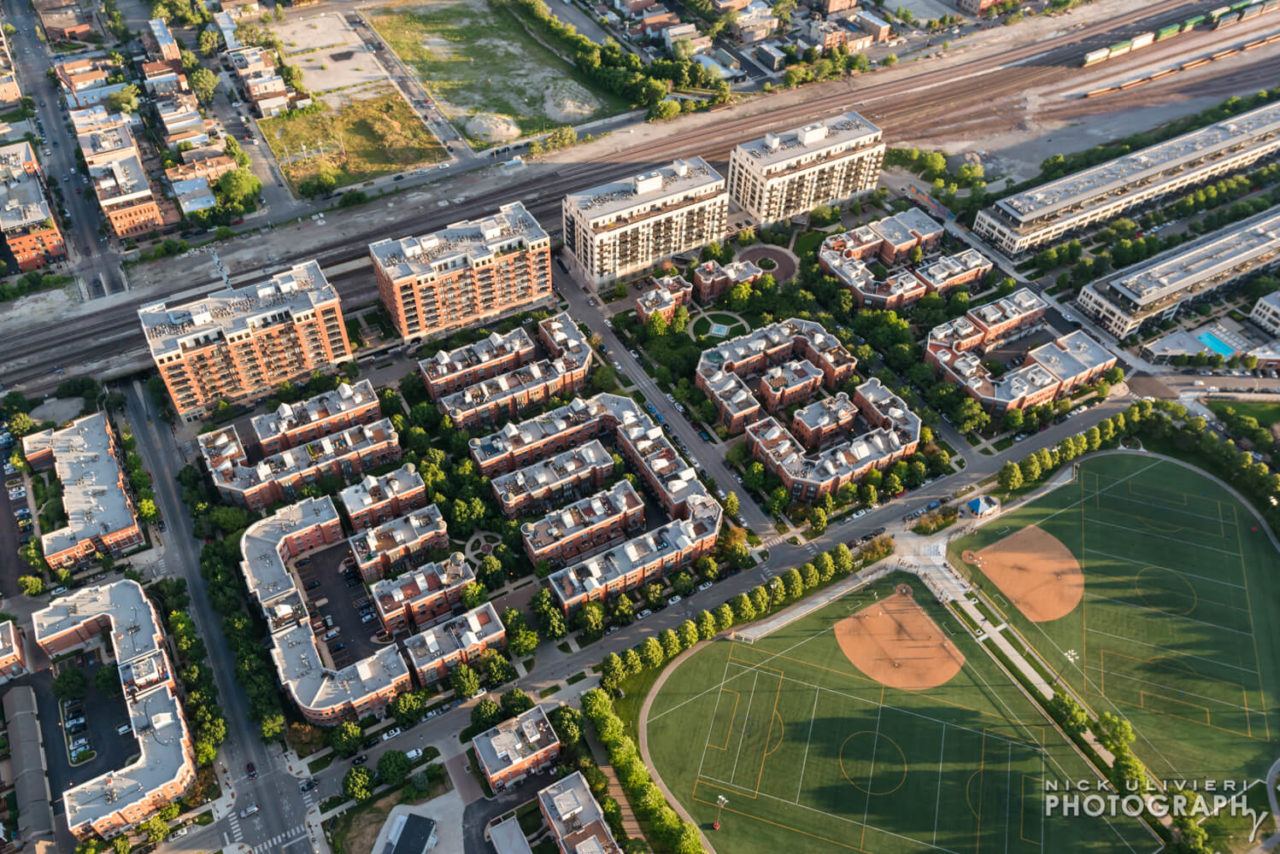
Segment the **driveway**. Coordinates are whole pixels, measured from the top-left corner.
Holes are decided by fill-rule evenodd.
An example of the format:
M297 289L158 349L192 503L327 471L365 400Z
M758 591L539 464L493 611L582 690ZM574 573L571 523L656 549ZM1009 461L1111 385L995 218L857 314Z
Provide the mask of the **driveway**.
M495 818L536 797L537 792L554 781L554 774L543 772L529 777L489 799L483 797L467 804L463 818L464 840L464 851L468 854L488 854L492 849L484 837L485 827Z
M446 763L446 767L455 790L459 794L464 805L468 805L485 797L483 790L478 780L467 770L468 760L467 754L463 753L449 759Z

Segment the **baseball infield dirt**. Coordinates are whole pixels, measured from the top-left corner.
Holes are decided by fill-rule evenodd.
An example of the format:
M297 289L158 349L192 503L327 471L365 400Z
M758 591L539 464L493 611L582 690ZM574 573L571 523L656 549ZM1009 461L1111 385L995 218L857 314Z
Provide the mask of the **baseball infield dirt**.
M1046 622L1058 619L1072 612L1083 599L1085 581L1083 572L1075 556L1059 539L1034 525L1029 525L976 553L973 561L1015 607L1033 622Z
M910 588L900 588L893 595L866 607L837 623L834 631L842 653L865 675L889 687L913 691L929 689L946 683L959 672L965 661L964 656L946 636L937 624L910 595Z

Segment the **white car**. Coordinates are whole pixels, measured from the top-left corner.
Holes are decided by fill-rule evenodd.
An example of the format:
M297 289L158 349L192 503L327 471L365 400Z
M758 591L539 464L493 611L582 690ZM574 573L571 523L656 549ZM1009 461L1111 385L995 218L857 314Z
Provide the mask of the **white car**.
M668 599L668 605L675 605L682 601L682 596L678 595L674 595Z
M385 742L399 736L402 732L399 727L393 727L392 729L388 730L381 735L381 740Z
M414 748L406 752L406 758L411 762L416 762L422 757L423 753L421 749L417 748Z
M699 585L698 585L697 589L699 592L707 590L713 586L713 582L707 581Z

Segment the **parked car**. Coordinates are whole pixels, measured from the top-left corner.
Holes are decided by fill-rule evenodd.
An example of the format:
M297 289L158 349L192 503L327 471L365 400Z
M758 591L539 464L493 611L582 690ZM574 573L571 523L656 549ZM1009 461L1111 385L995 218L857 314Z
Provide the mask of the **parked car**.
M674 595L667 600L667 605L675 605L682 601L682 596L678 595Z
M341 631L340 627L335 627L326 632L323 637L323 640L328 641L332 640L337 637L338 637Z
M406 752L406 758L411 762L416 762L422 757L423 751L419 748L414 748Z
M707 590L713 586L713 582L707 581L698 585L697 589L699 592Z
M385 742L401 735L402 731L399 727L394 727L381 734L381 740Z
M646 618L652 614L652 610L647 608L642 610L636 614L636 620L642 620Z
M365 764L368 760L367 754L357 754L352 760L352 764L357 766Z
M132 728L130 724L126 723L117 728L117 735L124 735L132 733Z

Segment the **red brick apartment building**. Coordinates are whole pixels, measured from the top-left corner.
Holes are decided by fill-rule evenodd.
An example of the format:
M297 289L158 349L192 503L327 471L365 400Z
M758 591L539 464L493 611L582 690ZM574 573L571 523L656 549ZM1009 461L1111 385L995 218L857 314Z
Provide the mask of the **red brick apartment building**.
M476 736L473 743L480 766L490 787L496 792L502 790L532 774L550 767L560 752L560 743L545 713L539 705Z
M304 486L315 483L327 476L349 479L373 468L400 459L402 453L398 435L388 418L369 424L358 424L341 432L327 435L299 447L290 448L252 463L233 425L203 434L198 439L204 461L216 488L225 499L261 512L277 502L296 500Z
M352 357L338 294L328 281L314 259L255 285L216 291L203 298L171 308L162 302L142 307L138 312L150 350L178 414L187 422L201 417L221 401L246 402L265 397L280 383L331 368Z
M433 626L412 636L405 641L405 649L412 669L421 685L428 686L447 678L459 664L474 662L487 648L501 649L506 643L506 631L493 604L487 602L482 605L455 618Z
M503 206L497 213L484 219L458 222L430 235L380 241L368 246L381 298L401 338L418 339L456 328L481 324L499 316L523 310L552 298L550 237L519 202Z
M47 563L54 569L69 568L100 553L119 557L145 542L125 480L113 429L103 412L75 420L61 430L46 430L23 437L23 454L29 465L36 470L52 468L63 488L62 501L68 521L64 527L42 532L41 545Z
M357 570L366 583L372 583L388 575L397 574L410 565L416 557L426 550L446 547L448 543L447 525L436 505L432 504L357 534L349 539Z
M12 619L0 625L0 685L26 674L28 670L28 666L24 643L25 639L24 633Z
M300 446L359 424L368 424L381 419L380 401L370 380L364 379L354 384L342 383L335 388L294 404L281 403L274 412L256 416L251 420L256 442L256 452L268 456L291 448Z
M48 203L41 171L30 142L23 142L0 147L0 229L10 256L19 270L25 272L41 268L47 264L65 257L65 245Z
M419 361L419 370L431 399L435 400L486 379L501 375L534 360L537 354L537 346L523 327L517 327L504 335L494 332L477 342L465 345L450 351L438 351L433 357Z
M522 524L521 533L526 553L535 565L543 561L560 564L610 545L643 525L645 517L644 502L630 482L624 479L610 488L552 511L537 521Z
M382 626L388 634L393 635L406 631L424 629L451 613L454 606L460 604L462 590L475 580L474 572L461 552L455 552L442 562L425 564L396 577L375 581L371 587L371 597L377 609Z
M735 285L744 282L753 283L765 272L751 261L736 261L724 266L713 260L700 264L694 271L694 294L701 305L711 305Z
M504 513L509 519L524 515L539 507L556 504L569 495L577 494L585 488L599 488L613 472L613 458L598 440L592 440L518 470L493 478L490 485Z
M35 640L47 656L57 657L76 650L88 650L113 660L120 677L129 724L137 745L137 754L129 763L61 791L69 831L80 841L97 834L107 839L133 828L162 808L180 799L195 781L196 769L190 733L177 695L159 619L139 583L120 580L111 584L80 588L58 598L32 616Z
M539 809L552 834L560 854L622 854L622 850L614 838L601 808L591 793L590 787L582 773L578 771L559 780L538 792Z
M635 307L637 317L641 324L647 324L651 316L659 315L670 324L678 307L690 303L694 287L679 274L651 279L651 287L636 298Z
M363 531L425 506L427 502L425 485L412 462L379 477L367 475L358 482L343 489L339 494L339 499L352 530Z

